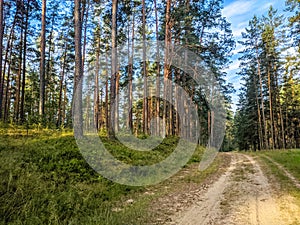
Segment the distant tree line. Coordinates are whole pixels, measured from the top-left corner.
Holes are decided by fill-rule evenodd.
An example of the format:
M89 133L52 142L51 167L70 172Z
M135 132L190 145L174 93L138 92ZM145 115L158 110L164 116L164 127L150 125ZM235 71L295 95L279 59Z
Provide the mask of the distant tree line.
M240 69L239 74L243 80L243 85L240 96L239 105L235 118L235 138L238 145L239 149L253 149L251 150L271 149L300 148L300 40L300 5L298 0L288 0L286 3L286 12L290 12L292 16L279 15L277 11L271 6L267 15L260 18L255 16L250 20L245 32L243 34L243 40L239 42L244 46L244 50L240 54Z

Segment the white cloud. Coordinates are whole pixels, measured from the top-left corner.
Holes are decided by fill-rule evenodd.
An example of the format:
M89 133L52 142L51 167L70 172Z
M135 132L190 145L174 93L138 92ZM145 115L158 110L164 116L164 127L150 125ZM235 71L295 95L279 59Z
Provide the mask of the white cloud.
M238 29L239 28L243 28L243 29L248 26L249 22L247 21L243 21L245 22L241 22L237 24Z
M237 42L235 50L233 50L233 54L235 55L242 51L244 48L244 46L238 43Z
M230 72L229 71L237 70L239 68L240 64L241 63L237 60L234 61L234 62L230 64L229 68L224 71Z
M242 15L248 12L253 8L255 1L250 1L238 0L240 1L236 1L230 4L223 9L223 15L228 18L240 15Z
M245 32L245 28L244 27L242 28L232 30L234 31L232 32L234 37L241 37L242 36L241 33L244 32Z
M264 10L268 10L272 4L274 7L275 3L273 2L269 2L265 4L264 4L262 8Z

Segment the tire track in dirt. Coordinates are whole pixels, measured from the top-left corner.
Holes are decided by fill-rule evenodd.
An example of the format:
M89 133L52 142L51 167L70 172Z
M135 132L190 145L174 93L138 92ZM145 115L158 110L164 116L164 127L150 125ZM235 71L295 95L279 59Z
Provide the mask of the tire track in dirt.
M213 217L218 213L217 208L220 201L219 197L225 189L226 187L227 180L234 169L237 163L237 158L233 157L231 160L231 165L227 170L208 190L199 200L199 201L190 207L188 211L181 213L175 223L171 224L206 224Z
M174 216L169 224L174 224L191 225L214 224L218 225L231 224L242 225L246 224L255 225L263 225L298 224L299 220L297 218L300 212L299 207L292 203L291 198L289 201L279 202L283 200L276 197L271 185L266 177L263 173L259 164L251 157L247 155L235 153L231 153L231 164L225 173L215 182L210 186L206 192L203 192L201 196L193 205Z

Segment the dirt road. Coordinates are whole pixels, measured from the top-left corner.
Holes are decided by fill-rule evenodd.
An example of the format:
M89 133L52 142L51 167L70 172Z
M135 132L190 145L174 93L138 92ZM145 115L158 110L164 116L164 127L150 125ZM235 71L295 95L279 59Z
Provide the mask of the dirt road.
M300 224L300 208L294 203L295 199L287 194L279 194L274 185L266 177L257 161L250 156L236 153L231 153L231 163L226 172L216 181L203 191L190 207L184 209L173 216L168 224L197 225L213 224L220 225L227 225L231 224L242 225L247 224L254 225L258 224L263 225Z

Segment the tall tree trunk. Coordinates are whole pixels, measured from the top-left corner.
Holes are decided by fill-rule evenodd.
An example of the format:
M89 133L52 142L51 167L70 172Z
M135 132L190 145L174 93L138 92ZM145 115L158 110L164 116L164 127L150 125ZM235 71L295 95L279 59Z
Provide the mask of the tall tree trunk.
M66 113L67 97L67 87L66 80L63 88L63 93L64 97L63 98L62 113L61 125L64 125L66 118Z
M145 0L142 0L142 28L143 46L143 69L144 85L143 108L143 132L144 134L148 134L148 96L147 98L148 93L147 74L148 70L147 72L146 52L146 17Z
M100 110L99 112L100 107L99 90L99 81L100 63L100 52L101 44L100 46L101 38L101 31L100 33L101 28L99 26L99 30L97 33L98 36L97 41L96 58L95 75L95 79L94 100L94 125L97 131L99 131L100 127L99 126L99 118Z
M272 93L271 84L271 78L270 65L266 66L268 67L267 69L268 81L269 99L269 114L270 118L271 134L271 146L273 150L275 149L274 142L274 129L273 116L272 99L272 95L271 91Z
M116 133L117 123L119 121L115 121L116 115L116 94L117 72L117 21L118 0L112 0L112 44L111 69L111 75L110 96L110 114L109 129L108 129L110 137L114 137L115 131Z
M108 61L108 56L106 51L105 56L106 70L105 70L106 75L105 90L105 123L106 129L108 133L109 136L110 123L109 125L110 118L109 113L109 87L108 83L109 79L109 75L108 70L109 70Z
M267 127L267 123L265 115L265 109L264 105L263 90L262 79L260 66L261 66L259 58L258 50L258 46L257 41L256 39L256 53L257 69L259 78L260 92L261 101L262 111L262 117L264 125L264 145L265 149L267 149L269 148L268 143L268 139L267 134L268 130Z
M7 82L5 98L4 116L4 122L8 122L9 120L10 109L12 94L12 86L9 78L7 81ZM8 72L8 79L10 76L11 70L9 67Z
M155 22L156 40L156 135L158 136L161 134L160 129L160 59L159 40L159 30L158 17L157 0L154 0L155 16Z
M10 76L11 72L12 56L13 41L14 41L12 37L10 41L11 43L7 45L11 47L10 48L8 59L8 67L6 83L5 97L4 106L4 114L3 119L6 123L7 122L9 115L9 110L10 106L9 101L10 103L10 97L8 93L9 93L10 85Z
M25 113L24 109L25 101L25 94L26 76L26 63L27 45L28 25L29 9L29 3L30 1L28 0L27 2L25 20L24 37L23 46L24 44L23 57L23 61L22 78L21 101L20 115L21 123L24 123L25 119Z
M133 88L132 84L133 74L133 62L134 52L134 48L135 24L135 19L134 17L135 9L133 10L132 19L132 28L131 33L132 31L131 42L131 54L130 51L130 40L128 37L128 58L129 62L128 69L128 113L127 128L131 130L132 133L133 131L133 120L132 122L133 116L132 108L133 100ZM129 38L130 29L128 25L128 36Z
M73 94L73 109L74 127L74 131L75 137L82 138L83 136L83 123L82 100L82 80L83 76L82 55L82 46L81 42L82 38L82 32L81 9L81 0L74 0L75 2L74 12L75 32L75 78Z
M99 130L102 130L104 122L103 117L104 112L103 111L103 88L102 86L100 90L99 109L99 119L98 117L99 123Z
M208 110L208 117L206 118L208 118L207 122L208 126L208 132L207 130L208 134L208 138L212 138L210 136L212 131L211 126L211 112L212 111ZM211 146L211 140L207 139L209 140L208 145L210 148Z
M48 42L48 54L47 59L49 59L44 61L46 62L47 60L47 65L45 68L45 80L44 103L44 111L48 112L44 115L48 115L43 118L46 120L50 123L54 115L51 105L51 94L52 96L51 88L53 76L52 78L51 74L53 67L53 61L51 60L52 56L52 52L54 54L53 44L54 45L53 41L54 34L53 36L54 30L54 28L55 14L52 14L51 28ZM48 104L47 103L48 108L46 108L46 101Z
M46 38L46 0L42 0L42 20L41 39L41 50L40 69L40 88L39 107L39 116L41 117L44 115L45 111L45 106L44 108L45 100L45 56Z
M1 113L5 113L3 111L5 103L4 98L4 91L5 75L7 62L9 61L8 59L10 51L11 51L12 47L11 47L13 42L12 42L14 31L15 26L17 21L18 16L18 12L17 10L14 16L14 20L11 27L9 36L8 37L6 47L4 62L4 66L2 68L2 76L0 80L0 108ZM1 65L2 67L2 62ZM1 27L1 23L0 25ZM0 118L1 120L1 116Z
M281 132L282 138L281 136L282 140L282 148L285 149L286 147L285 132L284 125L283 116L282 109L281 105L279 105L279 113L281 128ZM280 102L278 103L280 104Z
M65 39L65 43L63 57L61 73L59 87L59 94L58 111L57 121L56 125L58 129L61 125L63 120L62 119L62 104L63 92L65 76L66 59L67 53L67 42Z
M165 48L164 67L164 106L163 121L165 127L166 125L166 133L167 137L169 134L168 123L171 121L167 121L171 118L168 118L168 114L169 110L168 105L170 105L169 91L170 91L168 83L169 78L170 74L170 67L169 63L170 59L169 60L170 55L171 41L171 0L167 0L166 6L165 31Z
M256 85L257 84L255 76L256 76L256 74L252 77L254 77L254 87L253 87L255 91L256 102L257 106L258 120L258 124L259 124L258 128L259 132L259 142L260 150L264 149L263 148L263 136L262 129L261 114L259 101L258 96Z
M2 70L2 58L3 40L4 27L3 20L3 0L0 0L0 120L2 117L2 109L3 93ZM4 78L4 73L3 76Z
M119 97L120 81L120 77L119 68L117 64L116 80L116 88L115 107L115 111L114 116L115 116L114 120L115 122L115 126L114 128L115 132L118 132L119 128L119 104L120 100Z
M83 38L82 55L82 70L84 73L85 59L86 50L87 38L87 28L89 13L90 4L90 0L88 0L87 3L87 8L85 1L84 1L83 5L81 21L83 22L84 21Z
M14 120L17 124L19 121L20 103L20 96L21 82L22 66L23 48L23 28L21 28L20 42L19 60L19 66L17 75L16 80L16 90L14 106Z

